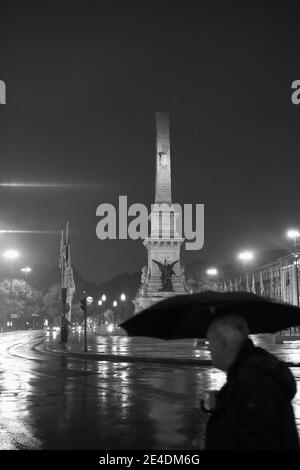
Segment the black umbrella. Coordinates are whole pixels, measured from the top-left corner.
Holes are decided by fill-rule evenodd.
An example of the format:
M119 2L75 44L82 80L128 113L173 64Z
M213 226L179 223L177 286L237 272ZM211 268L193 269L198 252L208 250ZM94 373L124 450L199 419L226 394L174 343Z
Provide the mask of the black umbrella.
M174 296L159 302L144 310L120 325L131 336L145 336L166 339L199 338L204 338L211 321L217 317L230 314L238 314L244 317L248 325L251 334L272 333L292 327L300 325L300 308L284 303L275 302L247 292L230 292L226 293L214 292L204 292L195 294Z

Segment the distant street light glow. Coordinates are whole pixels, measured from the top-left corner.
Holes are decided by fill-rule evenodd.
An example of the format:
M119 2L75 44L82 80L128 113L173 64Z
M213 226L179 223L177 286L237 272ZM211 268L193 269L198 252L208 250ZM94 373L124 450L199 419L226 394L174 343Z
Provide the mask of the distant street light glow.
M98 306L101 306L102 304L102 300L98 300Z
M105 302L107 297L106 296L104 293L101 298L103 302Z
M29 267L25 267L21 269L21 271L27 273L31 272L31 268Z
M125 301L126 300L126 296L123 292L120 297L121 302L122 301Z
M297 230L291 229L293 230L288 230L287 233L287 237L293 239L295 239L299 237L300 236L300 232Z
M251 261L252 260L254 256L253 252L249 251L243 251L245 252L241 252L238 256L239 259L245 262L247 261Z
M206 273L210 276L216 276L218 274L218 270L215 268L211 268L207 269Z
M19 254L16 250L8 250L4 253L4 257L8 259L13 260L17 258L18 258Z
M113 307L117 307L118 304L116 300L114 301L113 302Z

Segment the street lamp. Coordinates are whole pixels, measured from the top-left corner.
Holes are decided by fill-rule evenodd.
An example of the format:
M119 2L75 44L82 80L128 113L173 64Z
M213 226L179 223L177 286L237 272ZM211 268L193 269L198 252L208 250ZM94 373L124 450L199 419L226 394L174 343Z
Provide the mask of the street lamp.
M115 315L116 317L115 312L116 307L117 309L118 303L115 299L113 302L114 311L113 309L114 314L113 317L113 322L115 326L116 321L115 320Z
M31 268L29 267L24 267L26 268L22 268L21 271L25 273L27 273L31 272Z
M101 298L103 307L102 308L102 321L104 325L104 319L105 321L104 314L105 311L104 304L106 302L107 298L106 294L102 294Z
M3 256L8 259L11 260L13 260L19 257L19 253L15 250L10 249L12 250L7 250L4 254Z
M287 237L294 240L294 247L295 253L297 250L297 238L300 236L300 232L298 230L292 229L287 231Z
M121 321L124 321L125 320L124 309L124 304L126 300L126 296L125 293L122 293L120 297L121 303L122 317Z
M92 304L93 302L93 297L89 296L88 297L84 297L81 301L82 309L84 313L84 352L87 352L87 306ZM84 294L86 294L86 291L83 291Z
M253 252L249 251L246 251L239 253L238 258L244 262L244 264L247 262L252 260L254 256Z
M3 255L5 258L9 260L10 264L10 310L10 321L12 317L12 292L13 272L13 263L15 259L19 257L19 253L15 250L11 249L6 251L5 251Z
M295 269L296 285L296 299L297 305L299 308L299 295L298 276L298 258L297 239L300 235L299 231L297 230L292 229L287 231L287 237L294 240L294 256L296 259L294 262Z
M216 276L218 274L218 270L215 268L210 268L206 270L207 275L212 276Z
M243 263L243 269L246 282L246 290L249 291L250 291L250 287L248 282L248 278L246 270L246 266L247 262L252 261L254 257L254 255L252 251L244 251L240 253L239 252L238 259L241 260Z
M210 268L206 270L206 274L213 279L214 278L218 275L218 270L215 268ZM212 281L213 289L214 290L216 290L216 282Z
M25 277L24 282L24 319L26 318L27 300L27 276L30 271L31 273L31 268L27 266L27 267L22 268L21 270L24 274ZM33 330L34 328L34 319L33 317Z
M103 301L102 300L98 300L99 312L99 328L101 324L101 308L103 304Z

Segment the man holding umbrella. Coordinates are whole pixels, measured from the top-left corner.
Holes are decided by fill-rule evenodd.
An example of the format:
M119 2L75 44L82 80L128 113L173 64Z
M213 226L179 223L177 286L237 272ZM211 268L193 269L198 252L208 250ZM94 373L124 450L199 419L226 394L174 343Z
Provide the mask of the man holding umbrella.
M296 393L296 382L287 365L263 349L254 346L253 342L248 338L249 330L246 320L242 316L232 315L227 315L214 320L208 328L207 337L213 365L227 373L227 382L217 395L216 405L211 414L207 427L205 449L299 449L299 440L291 401Z
M176 296L157 303L120 325L132 336L148 336L164 339L207 338L214 366L227 373L227 382L217 394L215 407L212 412L207 426L205 448L212 449L299 449L299 440L291 401L297 392L295 380L287 365L265 350L254 346L248 334L273 333L300 324L300 309L288 304L274 302L248 292L207 292L188 295Z

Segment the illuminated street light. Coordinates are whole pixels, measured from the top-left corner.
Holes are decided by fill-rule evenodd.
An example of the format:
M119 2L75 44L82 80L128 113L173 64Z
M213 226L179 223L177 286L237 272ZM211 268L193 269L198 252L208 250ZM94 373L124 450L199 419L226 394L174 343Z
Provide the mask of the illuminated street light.
M24 318L26 318L27 300L27 276L30 271L31 273L31 268L27 266L28 267L21 268L21 271L24 272L25 276L24 283ZM32 320L33 322L33 326L32 324L33 330L35 326L34 323L34 316Z
M101 315L102 317L101 313L103 312L101 306L102 308L103 302L100 298L100 300L98 300L99 312L99 318L98 323L99 321L99 328L101 325Z
M121 318L124 322L125 316L125 306L124 302L126 301L126 297L125 293L122 293L120 297L121 303ZM118 323L120 320L120 318L118 318Z
M245 264L247 261L251 261L254 257L254 256L253 252L249 251L243 251L245 252L241 252L238 256L238 258L244 262Z
M24 267L26 268L22 268L21 271L27 274L27 273L31 272L31 268L29 267Z
M10 306L9 310L10 314L10 320L12 317L12 294L13 274L13 263L15 259L19 257L19 255L18 251L11 249L4 252L3 256L10 261Z
M103 294L101 298L103 302L105 302L107 298L105 294Z
M296 252L297 250L297 239L300 235L300 232L298 230L292 229L287 231L287 237L294 240L294 248Z
M17 258L18 258L19 254L16 250L7 250L4 254L3 256L8 259L12 261L13 260Z
M206 270L207 275L212 276L216 276L218 274L218 270L215 268L210 268Z
M215 268L210 268L206 270L206 274L212 278L216 277L218 274L218 270ZM212 290L217 291L217 285L216 281L212 281Z
M247 291L250 292L250 286L248 277L248 273L246 271L246 263L253 260L254 256L253 252L249 251L246 251L239 253L238 257L243 263L243 267L245 279L245 286Z
M287 233L287 237L290 238L296 238L300 236L300 234L298 230L297 230L291 229L293 230L288 230Z
M113 310L113 323L115 326L116 322L116 310ZM114 305L112 306L116 309L118 305L118 302L115 300L114 300L112 305Z

